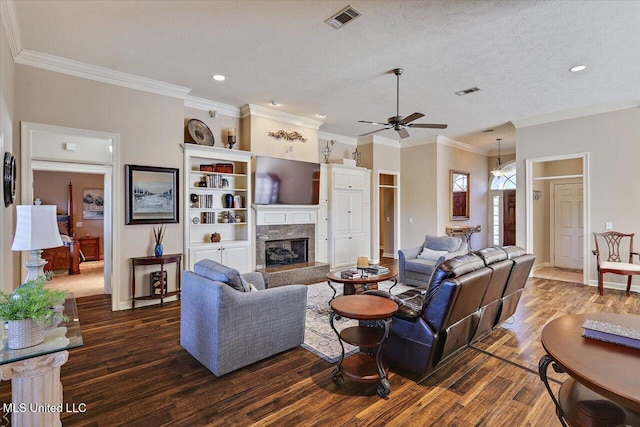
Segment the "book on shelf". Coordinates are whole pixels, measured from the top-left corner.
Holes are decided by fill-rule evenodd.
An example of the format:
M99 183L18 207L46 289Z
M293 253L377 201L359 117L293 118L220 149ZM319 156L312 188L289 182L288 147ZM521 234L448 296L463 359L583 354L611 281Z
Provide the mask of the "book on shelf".
M582 337L597 340L629 347L636 349L640 349L640 329L589 319L586 319L582 326L584 330Z

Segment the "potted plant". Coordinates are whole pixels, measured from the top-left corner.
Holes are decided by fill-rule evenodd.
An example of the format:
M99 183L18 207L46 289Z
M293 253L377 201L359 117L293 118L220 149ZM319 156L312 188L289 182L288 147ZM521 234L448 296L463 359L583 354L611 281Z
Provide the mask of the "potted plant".
M44 287L47 280L43 275L35 280L22 284L10 294L0 293L0 318L8 323L8 338L7 345L9 349L18 349L36 345L44 341L44 333L45 323L50 323L56 316L61 317L54 307L64 301L66 292L57 290L49 290Z

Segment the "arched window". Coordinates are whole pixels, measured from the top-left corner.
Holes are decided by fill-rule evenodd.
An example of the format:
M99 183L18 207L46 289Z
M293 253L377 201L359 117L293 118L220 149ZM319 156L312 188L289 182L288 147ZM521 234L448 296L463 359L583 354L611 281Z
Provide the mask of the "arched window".
M490 188L492 190L497 190L516 189L516 172L515 161L514 163L508 164L502 168L503 174L498 177L494 176L491 181Z
M503 174L500 177L492 176L489 188L489 199L490 234L491 232L490 240L493 245L502 245L503 241L503 190L511 190L516 189L516 164L513 162L502 167Z

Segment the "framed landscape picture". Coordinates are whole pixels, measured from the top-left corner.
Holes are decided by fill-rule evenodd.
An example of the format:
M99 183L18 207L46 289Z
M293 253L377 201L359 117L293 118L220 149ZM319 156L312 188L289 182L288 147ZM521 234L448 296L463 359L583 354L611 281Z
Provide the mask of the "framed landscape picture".
M178 169L135 165L125 165L126 185L126 216L125 221L127 225L136 224L178 223L178 211L179 196Z
M85 220L104 220L104 189L83 189L82 210L82 218Z

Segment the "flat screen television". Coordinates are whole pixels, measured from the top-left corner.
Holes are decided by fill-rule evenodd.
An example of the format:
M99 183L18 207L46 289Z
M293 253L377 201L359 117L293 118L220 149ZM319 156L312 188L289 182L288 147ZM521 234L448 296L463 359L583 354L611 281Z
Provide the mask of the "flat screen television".
M254 203L261 205L279 204L286 205L313 205L319 203L319 188L320 164L308 162L262 156L256 156L255 175L255 192Z

